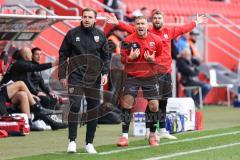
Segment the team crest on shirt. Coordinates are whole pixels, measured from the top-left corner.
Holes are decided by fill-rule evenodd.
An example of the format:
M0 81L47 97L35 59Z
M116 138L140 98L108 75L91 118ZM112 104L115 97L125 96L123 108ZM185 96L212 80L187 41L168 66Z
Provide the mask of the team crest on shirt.
M74 88L72 87L68 89L70 94L74 93Z
M94 36L94 39L96 43L98 43L100 38L98 37L100 36Z
M155 42L149 42L149 46L151 47L155 46Z
M76 42L80 42L80 37L76 37Z
M168 34L164 34L164 38L167 39L169 38Z

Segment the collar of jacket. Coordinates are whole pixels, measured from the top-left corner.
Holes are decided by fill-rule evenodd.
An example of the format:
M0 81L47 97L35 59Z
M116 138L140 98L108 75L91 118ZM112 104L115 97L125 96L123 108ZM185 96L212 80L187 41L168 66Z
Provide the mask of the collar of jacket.
M87 27L81 26L80 27L84 30L82 31L88 32L92 32L94 30L94 26L86 28Z

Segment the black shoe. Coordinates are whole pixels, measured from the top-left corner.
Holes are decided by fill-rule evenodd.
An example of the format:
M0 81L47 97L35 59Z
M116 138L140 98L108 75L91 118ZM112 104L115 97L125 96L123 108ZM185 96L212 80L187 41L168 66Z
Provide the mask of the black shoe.
M43 115L49 115L53 114L53 111L49 110L46 109L41 106L41 105L37 103L32 106L32 110L36 117Z
M65 123L53 122L55 123L53 123L50 125L52 129L52 130L63 129L67 128L69 126Z

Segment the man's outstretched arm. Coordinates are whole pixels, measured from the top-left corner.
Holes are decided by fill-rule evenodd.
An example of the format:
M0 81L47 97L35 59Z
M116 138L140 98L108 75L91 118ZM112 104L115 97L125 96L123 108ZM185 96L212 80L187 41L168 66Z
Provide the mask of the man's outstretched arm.
M134 33L135 31L134 27L133 26L120 21L119 22L115 15L109 15L106 17L106 21L108 24L112 24L118 27L118 29L123 30L129 33L130 34Z

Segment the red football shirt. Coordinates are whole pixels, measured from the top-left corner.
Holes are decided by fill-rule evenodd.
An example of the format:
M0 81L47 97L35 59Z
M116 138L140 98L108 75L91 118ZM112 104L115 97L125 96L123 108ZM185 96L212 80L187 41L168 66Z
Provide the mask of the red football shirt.
M162 52L161 56L156 57L156 61L161 67L161 69L156 72L164 74L167 73L171 73L172 56L171 55L171 40L182 34L186 33L190 31L195 27L196 27L196 23L193 21L192 23L186 24L182 26L170 27L163 27L162 29L158 30L157 30L152 27L149 30L150 32L155 34L159 36L162 40ZM118 28L126 31L129 33L133 33L135 32L135 28L133 26L126 24L122 22L119 22Z
M148 50L151 55L155 52L155 60L156 58L161 56L162 52L162 42L160 38L156 35L152 33L149 32L147 36L143 38L139 37L135 31L134 33L128 36L124 39L124 43L130 44L128 48L122 48L121 54L122 56L122 61L125 65L125 71L126 71L128 75L138 77L148 77L156 74L153 69L158 65L154 62L150 62L144 59L144 52ZM138 45L140 48L140 53L139 57L133 60L129 59L128 57L130 54L131 48L133 43Z

